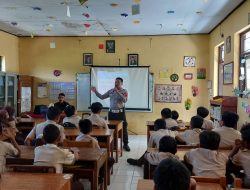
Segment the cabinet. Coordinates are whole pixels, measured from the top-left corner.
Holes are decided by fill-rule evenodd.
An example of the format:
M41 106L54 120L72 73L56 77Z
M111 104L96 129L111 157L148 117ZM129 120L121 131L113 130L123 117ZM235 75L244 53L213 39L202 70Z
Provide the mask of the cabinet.
M33 77L31 76L23 75L19 75L18 78L18 110L17 112L19 116L20 114L21 113L26 112L30 112L32 111L33 101Z
M17 106L17 77L15 74L11 74L2 72L0 72L0 106L4 106L6 105L14 107L16 110Z
M210 100L210 116L212 120L215 120L220 121L221 119L221 115L226 111L233 112L237 113L237 97L229 96L217 96Z

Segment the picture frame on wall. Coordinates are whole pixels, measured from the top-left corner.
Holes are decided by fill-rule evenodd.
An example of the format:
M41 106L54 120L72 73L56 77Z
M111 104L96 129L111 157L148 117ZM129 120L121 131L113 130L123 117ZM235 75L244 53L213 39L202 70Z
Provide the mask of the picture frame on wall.
M186 67L195 67L196 65L196 57L194 56L184 56L183 62L183 66Z
M92 66L93 64L93 53L83 53L83 65L86 66Z
M139 56L138 54L128 54L128 66L133 67L134 67L138 66Z
M225 85L229 84L233 84L233 76L234 74L233 70L234 66L233 67L233 62L225 64L223 66L223 84Z
M192 80L193 78L193 74L191 73L184 73L184 79L187 80Z
M226 39L226 52L227 54L231 52L231 36L228 36Z
M106 40L106 53L115 53L115 40Z

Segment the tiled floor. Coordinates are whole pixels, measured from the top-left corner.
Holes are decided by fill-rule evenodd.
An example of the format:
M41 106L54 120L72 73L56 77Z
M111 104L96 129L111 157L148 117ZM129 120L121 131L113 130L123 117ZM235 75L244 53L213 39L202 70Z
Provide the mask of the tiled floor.
M136 190L137 184L138 179L143 179L143 168L138 167L136 166L132 166L127 163L127 158L139 158L146 150L147 146L146 139L146 135L130 135L129 138L129 145L132 151L128 152L123 151L123 157L119 157L119 162L114 164L114 171L112 176L111 177L111 183L109 187L107 188L110 190Z

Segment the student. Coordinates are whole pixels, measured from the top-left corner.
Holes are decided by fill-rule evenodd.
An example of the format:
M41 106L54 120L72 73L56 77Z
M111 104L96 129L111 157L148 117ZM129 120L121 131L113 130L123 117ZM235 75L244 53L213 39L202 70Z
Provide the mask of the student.
M101 112L103 107L101 103L97 102L93 103L92 102L91 108L91 112L92 112L91 116L86 119L89 119L92 123L92 124L97 126L100 127L107 129L108 129L108 127L107 123L100 115Z
M199 135L202 131L201 128L203 124L203 118L199 116L193 116L190 121L191 129L189 129L183 132L179 133L180 134L176 136L176 140L181 144L191 145L195 145L199 144Z
M191 190L196 189L196 184L195 180L191 179L190 178L190 173L183 163L182 164L179 160L169 158L162 161L161 162L156 169L154 177L155 190Z
M240 131L241 132L242 140L243 141L237 140L235 141L235 145L233 149L229 155L229 159L231 160L233 164L237 166L241 166L243 168L244 172L245 175L243 180L244 182L244 187L246 188L250 188L250 123L243 125Z
M169 136L165 136L163 137L162 137L159 143L159 152L155 152L149 153L151 152L146 152L138 159L130 159L132 158L127 159L127 162L131 165L135 165L141 167L143 164L144 166L144 179L148 179L149 177L148 170L149 172L148 163L152 165L157 165L163 160L167 158L179 159L178 156L175 155L177 151L177 145L175 139Z
M18 131L16 127L16 120L14 115L15 113L15 109L13 107L9 106L5 106L4 109L5 110L7 111L8 115L8 122L11 127L12 127L17 133Z
M75 127L79 128L79 122L81 119L81 117L76 114L76 111L74 106L72 105L67 105L64 110L66 116L63 120L63 124L67 122L71 123L75 125Z
M9 123L9 116L8 112L4 109L0 110L0 121L2 126L6 128L10 128L8 130L11 132L14 137L16 137L17 129L12 127Z
M195 176L214 177L221 177L225 176L226 171L226 167L227 157L223 153L219 152L218 151L219 146L220 142L220 135L217 133L213 131L204 131L199 135L200 141L200 148L193 149L187 152L184 157L184 161L188 164L192 165L192 172Z
M74 163L78 158L78 152L73 153L67 149L62 149L57 146L60 141L60 131L58 127L53 124L49 124L44 128L43 132L43 136L46 143L45 145L40 146L36 147L34 151L35 155L34 161L34 165L41 166L54 166L56 169L56 173L62 173L63 171L63 164L69 165Z
M221 127L213 129L213 131L217 132L221 137L220 147L232 146L235 144L235 140L237 139L241 139L241 133L235 129L233 128L236 127L239 117L236 113L230 112L224 112L222 115L222 119L220 122Z
M92 124L90 120L88 119L83 119L85 120L80 120L79 122L80 134L81 135L77 136L76 141L89 141L93 140L92 141L93 148L97 148L100 149L98 142L96 138L90 136L89 134L92 130Z
M178 125L178 127L173 127L170 129L175 130L186 126L185 125L182 121L183 120L179 120L178 122L179 114L177 111L173 110L172 112L171 110L172 119L176 121Z
M166 128L169 129L173 127L179 126L178 125L177 120L176 122L173 118L172 120L171 110L169 108L165 108L163 109L162 109L161 113L162 119L165 119L166 123Z
M208 130L212 130L214 128L213 123L211 120L207 120L205 119L209 114L209 112L207 108L201 106L197 108L197 115L202 117L204 119L203 122L202 129Z
M54 106L55 107L61 111L59 112L63 112L67 105L69 105L69 103L65 101L65 94L63 93L59 93L58 98L58 102L55 103Z
M34 127L33 128L26 138L24 143L27 145L32 145L32 141L38 138L42 138L43 136L43 131L45 127L49 124L53 124L53 125L57 126L60 132L60 143L62 143L65 138L64 130L63 126L57 124L58 119L60 114L60 112L57 108L52 106L53 107L49 107L47 114L47 120L45 122L38 124Z
M177 131L173 131L166 129L166 123L164 119L157 119L156 121L155 119L154 126L154 131L156 132L151 133L151 135L149 139L148 146L149 147L154 147L159 148L159 143L160 139L164 136L170 136L174 138L178 135L178 133Z

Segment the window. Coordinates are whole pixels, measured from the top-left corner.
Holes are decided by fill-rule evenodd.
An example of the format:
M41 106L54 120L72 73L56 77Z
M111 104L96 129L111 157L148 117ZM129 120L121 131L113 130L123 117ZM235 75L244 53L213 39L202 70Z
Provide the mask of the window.
M0 56L0 72L5 72L5 57L4 56Z
M250 87L250 30L248 30L246 31L240 35L240 43L241 41L240 48L241 48L240 52L241 52L240 59L240 63L239 76L240 74L239 81L239 89L242 91L246 90L247 88L249 91Z
M224 53L225 45L223 44L219 46L218 49L219 53L218 60L218 95L221 96L223 95L223 73L224 57Z
M0 56L0 71L3 71L2 60L2 56Z

